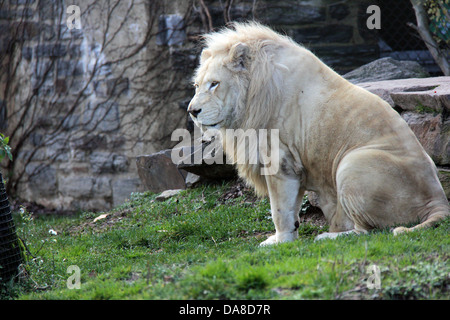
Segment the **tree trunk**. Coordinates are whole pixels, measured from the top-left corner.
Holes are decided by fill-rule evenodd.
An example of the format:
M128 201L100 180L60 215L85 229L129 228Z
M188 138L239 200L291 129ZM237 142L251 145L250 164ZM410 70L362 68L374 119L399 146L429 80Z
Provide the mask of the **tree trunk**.
M450 76L450 63L446 58L446 54L441 50L436 42L433 38L428 26L429 24L427 15L424 6L424 0L411 0L411 3L415 12L417 22L417 26L411 24L407 24L414 28L419 34L422 39L425 43L428 49L445 76Z

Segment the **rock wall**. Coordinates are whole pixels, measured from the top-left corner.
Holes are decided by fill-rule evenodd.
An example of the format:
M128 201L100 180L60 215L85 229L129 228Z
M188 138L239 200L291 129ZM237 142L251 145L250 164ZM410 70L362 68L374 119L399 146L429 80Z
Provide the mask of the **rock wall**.
M394 108L398 111L410 127L428 154L433 160L438 167L446 168L450 168L450 77L434 77L430 78L417 78L383 81L359 83L358 85L378 95L385 100Z
M302 44L319 56L323 61L334 68L337 72L344 73L350 71L379 57L378 38L377 30L367 28L366 22L369 16L366 12L367 7L378 2L365 0L353 1L345 1L323 0L318 1L298 0L282 1L260 0L256 1L250 0L234 1L235 5L231 7L229 15L232 20L243 21L255 19L291 37L297 42ZM220 27L225 24L224 11L224 1L205 1L209 9L213 26Z
M94 1L20 0L2 2L0 9L0 74L1 130L11 138L15 159L1 170L10 174L9 191L20 198L52 208L68 210L104 210L120 204L133 192L139 190L141 184L136 171L135 156L147 152L153 152L171 146L170 135L173 130L186 125L185 111L179 108L179 98L187 94L177 86L186 78L171 70L173 66L169 47L155 44L159 17L165 13L166 5L164 1ZM66 12L69 5L79 5L81 28L69 29L67 20L72 12Z

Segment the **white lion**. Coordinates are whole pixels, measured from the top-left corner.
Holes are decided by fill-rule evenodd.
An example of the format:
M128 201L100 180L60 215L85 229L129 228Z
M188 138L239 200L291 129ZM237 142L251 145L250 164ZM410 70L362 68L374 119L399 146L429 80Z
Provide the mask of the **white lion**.
M279 169L276 174L264 175L260 173L261 164L237 163L238 173L261 195L269 195L276 233L261 244L264 245L292 241L298 237L299 211L305 190L318 193L321 208L329 224L329 233L322 234L317 238L334 237L341 234L366 232L371 229L413 223L420 223L412 228L397 227L394 234L430 226L449 215L448 201L437 177L436 167L404 120L381 98L347 81L323 63L309 51L291 40L257 23L235 23L233 27L207 35L199 66L194 77L196 92L187 109L196 124L204 129L260 129L279 130ZM232 159L249 146L241 139L237 144L224 138L223 143L226 154Z

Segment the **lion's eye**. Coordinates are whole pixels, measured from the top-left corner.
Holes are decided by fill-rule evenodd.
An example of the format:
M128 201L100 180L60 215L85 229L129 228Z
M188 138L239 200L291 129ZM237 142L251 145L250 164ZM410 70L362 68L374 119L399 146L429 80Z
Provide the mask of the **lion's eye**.
M219 83L218 81L215 81L211 82L209 90L212 90L216 88L219 84Z

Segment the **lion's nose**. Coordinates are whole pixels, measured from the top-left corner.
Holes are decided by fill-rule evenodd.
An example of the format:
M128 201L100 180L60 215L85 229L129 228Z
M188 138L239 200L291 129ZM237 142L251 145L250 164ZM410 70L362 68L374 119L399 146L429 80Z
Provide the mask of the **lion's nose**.
M191 109L189 110L188 108L188 112L195 117L199 116L197 115L203 110L201 109Z

